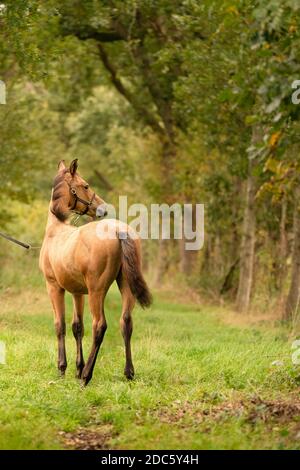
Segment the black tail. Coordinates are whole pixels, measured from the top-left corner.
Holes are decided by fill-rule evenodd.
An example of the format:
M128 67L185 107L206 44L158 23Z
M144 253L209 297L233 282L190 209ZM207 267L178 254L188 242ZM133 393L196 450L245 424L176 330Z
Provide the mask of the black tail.
M121 244L122 254L122 272L125 277L126 278L132 293L139 303L143 308L151 306L152 301L152 297L148 287L141 271L141 264L134 240L130 237L128 233L123 233L119 233L119 239Z

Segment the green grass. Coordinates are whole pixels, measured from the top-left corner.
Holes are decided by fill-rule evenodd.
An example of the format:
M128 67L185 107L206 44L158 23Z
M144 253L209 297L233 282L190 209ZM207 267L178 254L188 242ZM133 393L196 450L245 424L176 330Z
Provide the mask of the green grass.
M52 321L52 313L44 290L38 288L26 295L22 293L5 295L1 302L0 321L0 339L6 343L7 353L6 365L0 365L0 449L55 449L65 446L61 431L73 433L80 428L91 429L101 434L102 430L109 429L107 444L110 448L130 449L211 449L300 448L298 414L289 415L288 407L299 399L298 371L292 366L286 331L262 326L231 326L221 321L225 313L218 308L187 305L168 300L166 295L157 295L152 309L145 312L136 307L134 317L133 355L137 378L131 384L123 378L124 357L122 340L119 330L120 301L118 292L113 288L106 301L107 331L92 381L84 390L75 378L75 343L71 330L71 299L68 298L67 356L68 367L65 379L58 378L56 367L56 341ZM91 316L86 310L85 319L86 331L84 346L86 357L91 341ZM276 403L281 403L285 411L276 415ZM270 364L277 359L284 362L277 366Z

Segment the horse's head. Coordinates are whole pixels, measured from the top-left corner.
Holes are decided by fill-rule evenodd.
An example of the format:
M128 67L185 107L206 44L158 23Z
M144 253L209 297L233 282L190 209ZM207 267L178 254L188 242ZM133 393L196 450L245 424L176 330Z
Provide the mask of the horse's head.
M77 171L78 167L78 159L74 159L71 163L69 168L65 166L65 162L63 160L59 162L58 168L58 172L54 181L54 184L52 196L52 212L61 220L65 220L69 212L71 211L81 215L85 214L93 218L102 217L108 214L105 202L92 190L87 182L81 177Z

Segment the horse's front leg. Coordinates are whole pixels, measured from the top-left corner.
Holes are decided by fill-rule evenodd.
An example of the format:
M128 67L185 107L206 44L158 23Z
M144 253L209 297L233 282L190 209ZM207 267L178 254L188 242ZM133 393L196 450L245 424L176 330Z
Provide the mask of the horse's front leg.
M55 329L58 341L58 368L62 376L64 375L67 367L67 363L65 345L65 336L66 332L65 317L65 308L64 297L65 291L55 282L48 282L47 285L48 292L51 300L54 312L54 321Z
M74 310L73 315L72 329L76 342L77 347L76 368L77 369L76 376L77 378L81 378L82 371L85 365L84 360L82 346L82 339L84 335L83 312L84 314L84 295L78 295L74 294L73 297Z
M92 346L89 357L85 366L82 372L82 376L83 384L87 385L92 378L93 372L99 349L103 340L104 336L107 326L105 317L104 312L104 299L105 295L102 291L95 290L89 292L89 301L90 309L92 314L93 320L92 326L93 340Z

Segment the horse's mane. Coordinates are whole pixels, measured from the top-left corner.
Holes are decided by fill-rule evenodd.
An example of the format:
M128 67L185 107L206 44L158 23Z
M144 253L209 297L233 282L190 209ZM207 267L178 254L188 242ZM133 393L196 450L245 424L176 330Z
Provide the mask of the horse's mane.
M70 170L66 169L55 176L53 183L52 200L51 211L60 221L64 222L68 217L68 209L65 198L66 194L64 188L65 179L65 175Z

